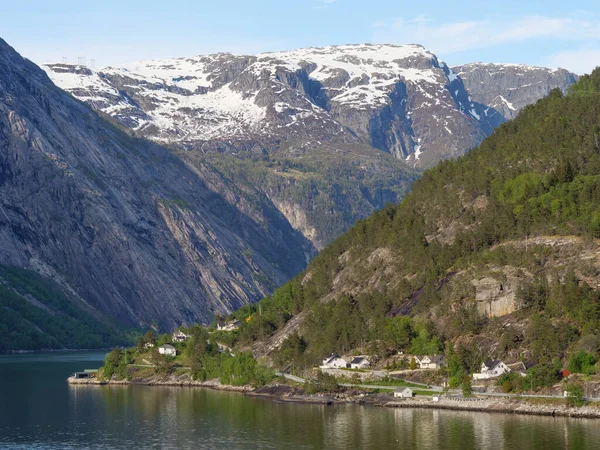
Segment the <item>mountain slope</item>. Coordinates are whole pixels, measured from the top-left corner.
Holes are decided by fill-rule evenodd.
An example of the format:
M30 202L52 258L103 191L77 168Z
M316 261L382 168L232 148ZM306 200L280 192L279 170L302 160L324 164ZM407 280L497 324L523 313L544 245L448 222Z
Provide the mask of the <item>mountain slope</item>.
M52 79L60 86L144 136L166 143L176 143L187 149L230 151L245 151L257 147L270 152L282 150L282 142L288 142L293 152L314 148L324 141L343 144L360 142L388 152L415 165L430 164L439 159L461 154L481 140L485 135L473 103L469 101L461 80L443 63L421 46L363 45L346 45L246 56L223 54L167 60L137 62L123 68L107 68L98 73L79 66L56 64L45 66Z
M488 106L487 116L494 127L514 118L526 106L546 96L553 89L557 88L564 91L577 80L578 76L563 69L549 69L541 67L513 64L472 63L451 68L462 79L467 90L475 102Z
M221 174L202 164L190 165L159 145L131 137L101 118L87 106L55 87L43 71L20 56L4 42L0 41L0 248L0 263L36 271L76 294L102 313L131 325L156 325L168 329L185 322L212 320L213 312L224 313L261 297L302 269L314 250L311 244L292 228L279 211L267 204L248 205L252 199L228 184Z
M131 344L131 339L116 321L106 317L72 292L67 291L48 279L32 272L12 267L0 266L0 332L3 338L0 344L0 352L20 350L65 349L82 349L105 348L116 345Z
M476 96L464 86L462 78L430 52L418 45L397 46L364 44L301 49L293 51L250 55L223 54L132 63L124 67L108 67L99 71L67 64L51 64L43 67L55 83L136 134L169 145L185 160L211 165L241 190L276 209L319 250L346 230L356 221L383 207L386 202L398 203L418 173L408 167L430 167L441 159L459 156L476 145L504 120L506 105L497 105L493 98L518 98L518 107L533 102L558 85L556 77L543 80L538 74L543 69L528 69L524 77L493 78L484 86L475 86ZM481 66L465 79L484 77ZM565 88L571 80L564 70L566 74L559 87ZM281 167L293 167L293 171L282 171Z
M389 349L431 353L442 352L444 341L476 353L472 361L488 357L530 358L544 365L595 338L600 327L600 147L600 68L590 76L583 77L565 97L558 89L533 106L526 107L516 119L501 126L477 148L457 160L445 161L419 179L399 206L391 206L356 224L351 230L320 253L303 273L260 303L259 318L241 326L240 343L253 345L256 353L263 354L283 345L279 359L299 350L284 338L298 331L302 335L313 362L331 351L347 352L357 348L384 356ZM239 317L256 314L257 306L242 308Z

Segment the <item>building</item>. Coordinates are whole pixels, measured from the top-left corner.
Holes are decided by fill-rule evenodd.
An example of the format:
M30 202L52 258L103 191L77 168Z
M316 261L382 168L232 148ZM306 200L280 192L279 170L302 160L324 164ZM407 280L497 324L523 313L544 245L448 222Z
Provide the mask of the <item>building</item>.
M332 369L347 368L348 364L345 359L341 358L338 354L332 354L331 355L323 359L322 364L320 367L322 369Z
M394 397L397 398L412 398L413 396L413 390L407 387L400 387L394 390Z
M421 356L415 356L415 360L418 365L420 369L439 369L445 364L443 356L431 355L423 355Z
M93 376L93 374L89 372L75 372L74 374L74 378L79 379L83 379L92 378Z
M169 344L164 344L159 347L158 348L159 353L162 354L169 356L176 356L176 348L173 346Z
M439 402L441 397L440 395L433 395L432 397L432 401L435 402Z
M481 364L481 369L480 373L473 373L473 380L484 379L488 379L497 377L502 375L506 373L510 373L511 369L503 362L500 360L489 360Z
M363 356L359 356L352 359L350 363L350 367L353 369L365 369L370 367L370 363L367 358L367 357Z
M151 342L148 342L144 344L144 348L147 349L154 348L155 346L155 344Z
M222 331L233 331L239 328L239 326L241 322L238 320L232 320L230 321L225 323L221 322L217 324L217 330Z
M178 330L172 334L172 341L175 342L184 342L192 336L186 334L179 330Z

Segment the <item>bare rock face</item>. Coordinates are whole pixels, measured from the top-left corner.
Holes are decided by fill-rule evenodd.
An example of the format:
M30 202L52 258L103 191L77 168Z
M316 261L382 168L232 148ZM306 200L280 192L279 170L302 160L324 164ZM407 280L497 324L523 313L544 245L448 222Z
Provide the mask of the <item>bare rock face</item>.
M56 84L142 135L161 142L175 143L187 149L207 149L207 142L228 141L217 146L208 144L212 150L238 151L247 149L247 142L260 142L268 152L282 150L282 142L291 143L292 150L313 148L326 141L340 144L363 143L392 154L414 166L429 166L441 159L459 155L482 140L491 128L478 113L478 106L470 100L461 79L434 55L421 46L365 45L346 45L246 56L225 54L157 61L143 61L120 68L107 68L95 73L79 66L47 65L45 69Z
M487 117L493 127L497 126L506 121L514 118L522 108L546 96L553 89L558 88L564 92L569 86L577 81L578 76L563 69L553 69L513 64L494 64L474 63L452 68L454 72L462 79L466 88L474 101L487 107L484 111L484 116Z
M374 45L364 44L301 49L293 51L243 56L223 54L165 60L136 62L120 68L109 67L97 72L83 67L54 64L43 67L56 84L132 129L138 134L160 142L178 145L189 150L243 152L258 145L267 152L305 152L326 142L343 146L352 143L361 143L389 153L413 166L428 167L443 159L459 156L477 144L501 123L514 117L519 110L545 96L554 87L565 89L578 77L562 69L554 70L519 65L471 64L451 69L430 52L418 45Z
M261 298L303 268L314 247L273 207L266 205L250 208L246 197L227 183L220 174L201 164L191 165L157 144L131 137L100 117L88 107L55 87L44 71L21 57L0 39L0 248L0 263L34 270L52 278L100 311L131 325L157 324L164 329L195 321L210 321L214 312L224 313ZM106 90L96 101L108 108L131 105L131 101L118 92ZM107 86L97 73L79 68L53 66L58 74L96 78L100 90ZM146 113L132 107L140 117L127 116L132 121L144 119ZM83 91L74 90L74 95L83 95ZM226 70L221 77L231 76Z
M509 73L507 68L464 66L453 70L426 49L417 45L396 46L363 44L301 49L293 51L250 55L215 54L206 56L137 62L121 67L109 67L96 71L74 65L52 64L42 67L57 85L141 136L183 151L181 155L193 160L219 161L224 153L244 161L249 158L309 160L324 169L340 170L335 164L344 159L347 180L366 180L360 184L326 181L333 213L326 221L317 215L323 195L300 199L298 192L312 189L306 178L273 183L273 177L252 177L246 162L239 163L236 171L245 170L245 175L236 177L237 188L248 190L238 184L242 178L252 184L257 196L267 198L294 227L317 248L322 248L350 227L355 221L392 202L400 201L407 185L415 178L409 168L428 168L440 160L459 156L476 145L515 110L544 96L561 73L563 86L575 80L573 75L563 71L550 72L546 69L520 68L527 76L498 76L496 72ZM532 87L545 72L552 80ZM365 170L365 166L374 167L379 160L386 170ZM514 103L498 103L499 99L514 99ZM327 181L329 174L321 174Z
M524 281L533 277L529 274L508 265L500 268L496 268L492 270L484 277L472 280L471 283L475 288L475 294L478 312L483 317L501 317L510 314L519 309L516 298L517 291Z

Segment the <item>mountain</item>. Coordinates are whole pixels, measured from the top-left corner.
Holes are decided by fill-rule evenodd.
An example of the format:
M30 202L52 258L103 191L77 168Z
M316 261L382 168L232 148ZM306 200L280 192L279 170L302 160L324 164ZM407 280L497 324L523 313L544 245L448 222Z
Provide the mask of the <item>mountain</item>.
M549 94L552 89L558 88L564 91L578 79L577 75L562 69L553 69L517 64L472 63L451 68L463 81L465 87L474 101L489 107L484 113L494 128L508 120L513 119L526 106L533 103Z
M123 67L110 67L97 71L81 66L65 64L50 64L43 67L56 84L134 133L179 150L179 156L194 164L197 160L211 166L240 189L270 203L317 249L321 249L349 228L356 220L364 218L389 202L398 203L418 173L410 168L430 167L442 159L459 156L476 145L504 120L505 111L494 100L500 91L507 98L519 97L516 108L534 102L555 87L565 88L571 79L540 81L538 91L532 91L527 85L542 79L525 77L493 79L474 95L456 72L423 47L416 45L399 46L362 44L324 47L255 55L234 55L226 53L186 58L136 62Z
M165 330L186 322L211 321L214 313L225 313L260 298L301 270L315 250L312 244L292 228L277 209L235 188L219 173L202 163L190 164L171 151L148 141L132 137L102 118L90 108L55 86L43 70L23 58L0 39L0 249L0 264L33 271L58 285L84 306L130 326L157 325Z
M474 106L470 101L461 80L443 63L421 46L363 45L347 45L244 56L225 54L134 63L122 68L108 68L97 72L78 66L56 64L44 66L55 83L132 129L138 134L165 143L176 143L186 149L238 152L242 151L299 153L313 148L326 141L340 145L360 142L390 153L398 158L419 165L462 153L485 137Z
M566 95L556 88L547 97L523 109L515 119L502 125L478 147L459 159L445 161L425 173L399 205L391 205L352 227L349 231L317 255L305 271L257 305L245 307L236 314L237 318L254 317L240 327L238 345L252 345L256 355L269 354L284 365L293 360L308 367L330 352L366 352L385 357L400 350L415 354L459 351L467 374L473 372L484 358L496 357L537 362L550 384L569 353L586 351L597 357L600 323L600 142L600 67L571 87Z
M25 350L72 349L87 349L104 348L117 345L131 345L133 334L129 335L129 330L113 318L108 317L92 307L75 293L45 277L30 271L8 266L0 266L0 332L3 338L0 344L0 352Z

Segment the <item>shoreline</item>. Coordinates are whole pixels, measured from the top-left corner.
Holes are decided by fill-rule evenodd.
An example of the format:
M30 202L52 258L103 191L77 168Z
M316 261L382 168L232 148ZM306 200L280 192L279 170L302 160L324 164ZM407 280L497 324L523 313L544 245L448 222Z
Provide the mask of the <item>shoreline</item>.
M109 352L112 348L90 349L68 349L47 349L29 350L25 349L21 350L9 350L0 352L0 355L9 355L32 354L62 353L93 352Z
M336 394L328 393L307 395L288 385L279 384L269 385L262 388L253 388L249 386L241 386L223 385L215 379L201 382L185 377L171 375L167 377L156 376L129 381L125 380L118 380L76 379L70 376L66 381L73 386L154 386L177 387L198 387L221 391L236 392L252 397L283 403L309 404L326 406L347 405L374 407L417 409L431 409L457 411L514 414L553 417L563 417L589 419L600 419L600 405L586 405L579 408L568 407L565 403L548 403L536 404L525 399L509 398L481 398L475 396L468 400L462 399L440 398L439 402L433 402L431 398L419 397L410 399L396 400L386 394Z

